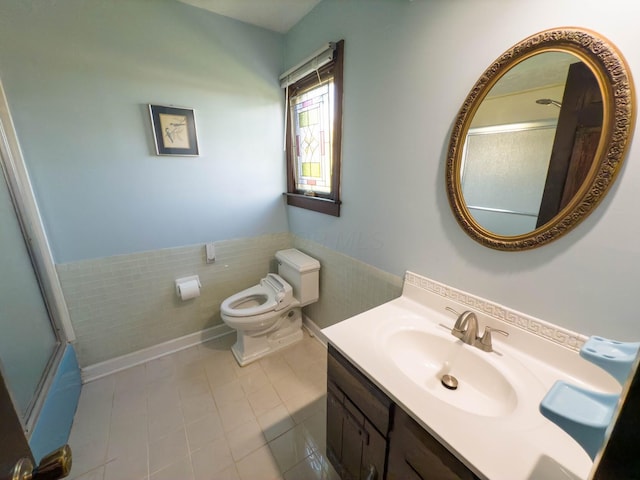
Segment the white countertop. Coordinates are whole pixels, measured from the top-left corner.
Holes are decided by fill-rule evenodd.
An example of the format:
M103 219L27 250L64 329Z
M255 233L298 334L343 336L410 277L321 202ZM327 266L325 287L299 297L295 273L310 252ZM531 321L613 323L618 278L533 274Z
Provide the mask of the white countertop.
M494 334L494 352L488 353L466 344L462 347L472 349L486 361L499 368L506 365L503 374L517 392L517 406L507 413L490 416L475 414L454 406L445 399L431 394L401 371L394 361L390 361L381 338L391 329L428 329L431 333L458 341L449 333L456 317L443 309L446 305L463 312L469 308L435 295L427 294L405 283L402 297L329 327L322 331L333 345L401 407L481 478L492 480L527 480L586 479L592 467L592 461L583 449L566 433L539 413L538 404L556 380L564 380L580 386L610 393L619 393L620 387L614 379L595 366L580 358L577 352L556 344L511 325L477 313L481 332L487 325L510 332L508 339Z

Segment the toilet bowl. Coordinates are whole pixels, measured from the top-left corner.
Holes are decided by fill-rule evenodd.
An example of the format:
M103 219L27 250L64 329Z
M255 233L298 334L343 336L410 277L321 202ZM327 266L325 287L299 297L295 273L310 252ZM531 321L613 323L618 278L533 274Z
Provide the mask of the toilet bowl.
M272 327L277 321L282 310L300 304L293 297L293 288L278 275L270 273L257 285L244 290L225 299L221 305L221 311L227 325L235 329L258 332Z
M221 305L221 316L225 324L237 331L237 339L231 350L239 364L243 366L302 339L302 316L301 307L317 301L319 294L319 262L296 249L289 249L275 253L278 264L278 274L269 273L258 284L233 295L224 300Z

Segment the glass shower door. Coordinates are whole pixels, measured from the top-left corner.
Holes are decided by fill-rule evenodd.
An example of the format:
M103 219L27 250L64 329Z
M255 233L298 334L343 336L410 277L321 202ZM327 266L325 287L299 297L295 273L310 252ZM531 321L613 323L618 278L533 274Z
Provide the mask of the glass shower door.
M54 330L26 244L18 218L4 175L0 168L0 367L24 426L32 412L44 378L60 343Z

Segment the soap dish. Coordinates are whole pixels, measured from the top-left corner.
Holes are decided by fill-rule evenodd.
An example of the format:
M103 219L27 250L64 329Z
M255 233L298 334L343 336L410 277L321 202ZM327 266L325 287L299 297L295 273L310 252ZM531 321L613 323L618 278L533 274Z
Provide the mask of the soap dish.
M619 394L608 394L591 391L558 380L544 397L539 408L542 414L561 428L576 440L584 449L593 460L604 441L606 431L613 417L619 398Z
M596 336L591 336L585 343L580 351L580 356L602 368L618 380L619 384L624 384L626 381L640 348L640 343L621 342Z

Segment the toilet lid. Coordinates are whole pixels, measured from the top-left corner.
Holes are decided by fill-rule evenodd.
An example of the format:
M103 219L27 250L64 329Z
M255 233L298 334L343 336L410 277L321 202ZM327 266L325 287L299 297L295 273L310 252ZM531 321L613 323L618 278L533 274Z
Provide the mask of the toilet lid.
M292 298L291 292L292 290L291 286L278 275L274 274L269 274L261 280L260 284L242 291L224 300L221 306L221 310L225 315L239 317L247 317L261 314L275 310L279 310L285 306L287 300Z

